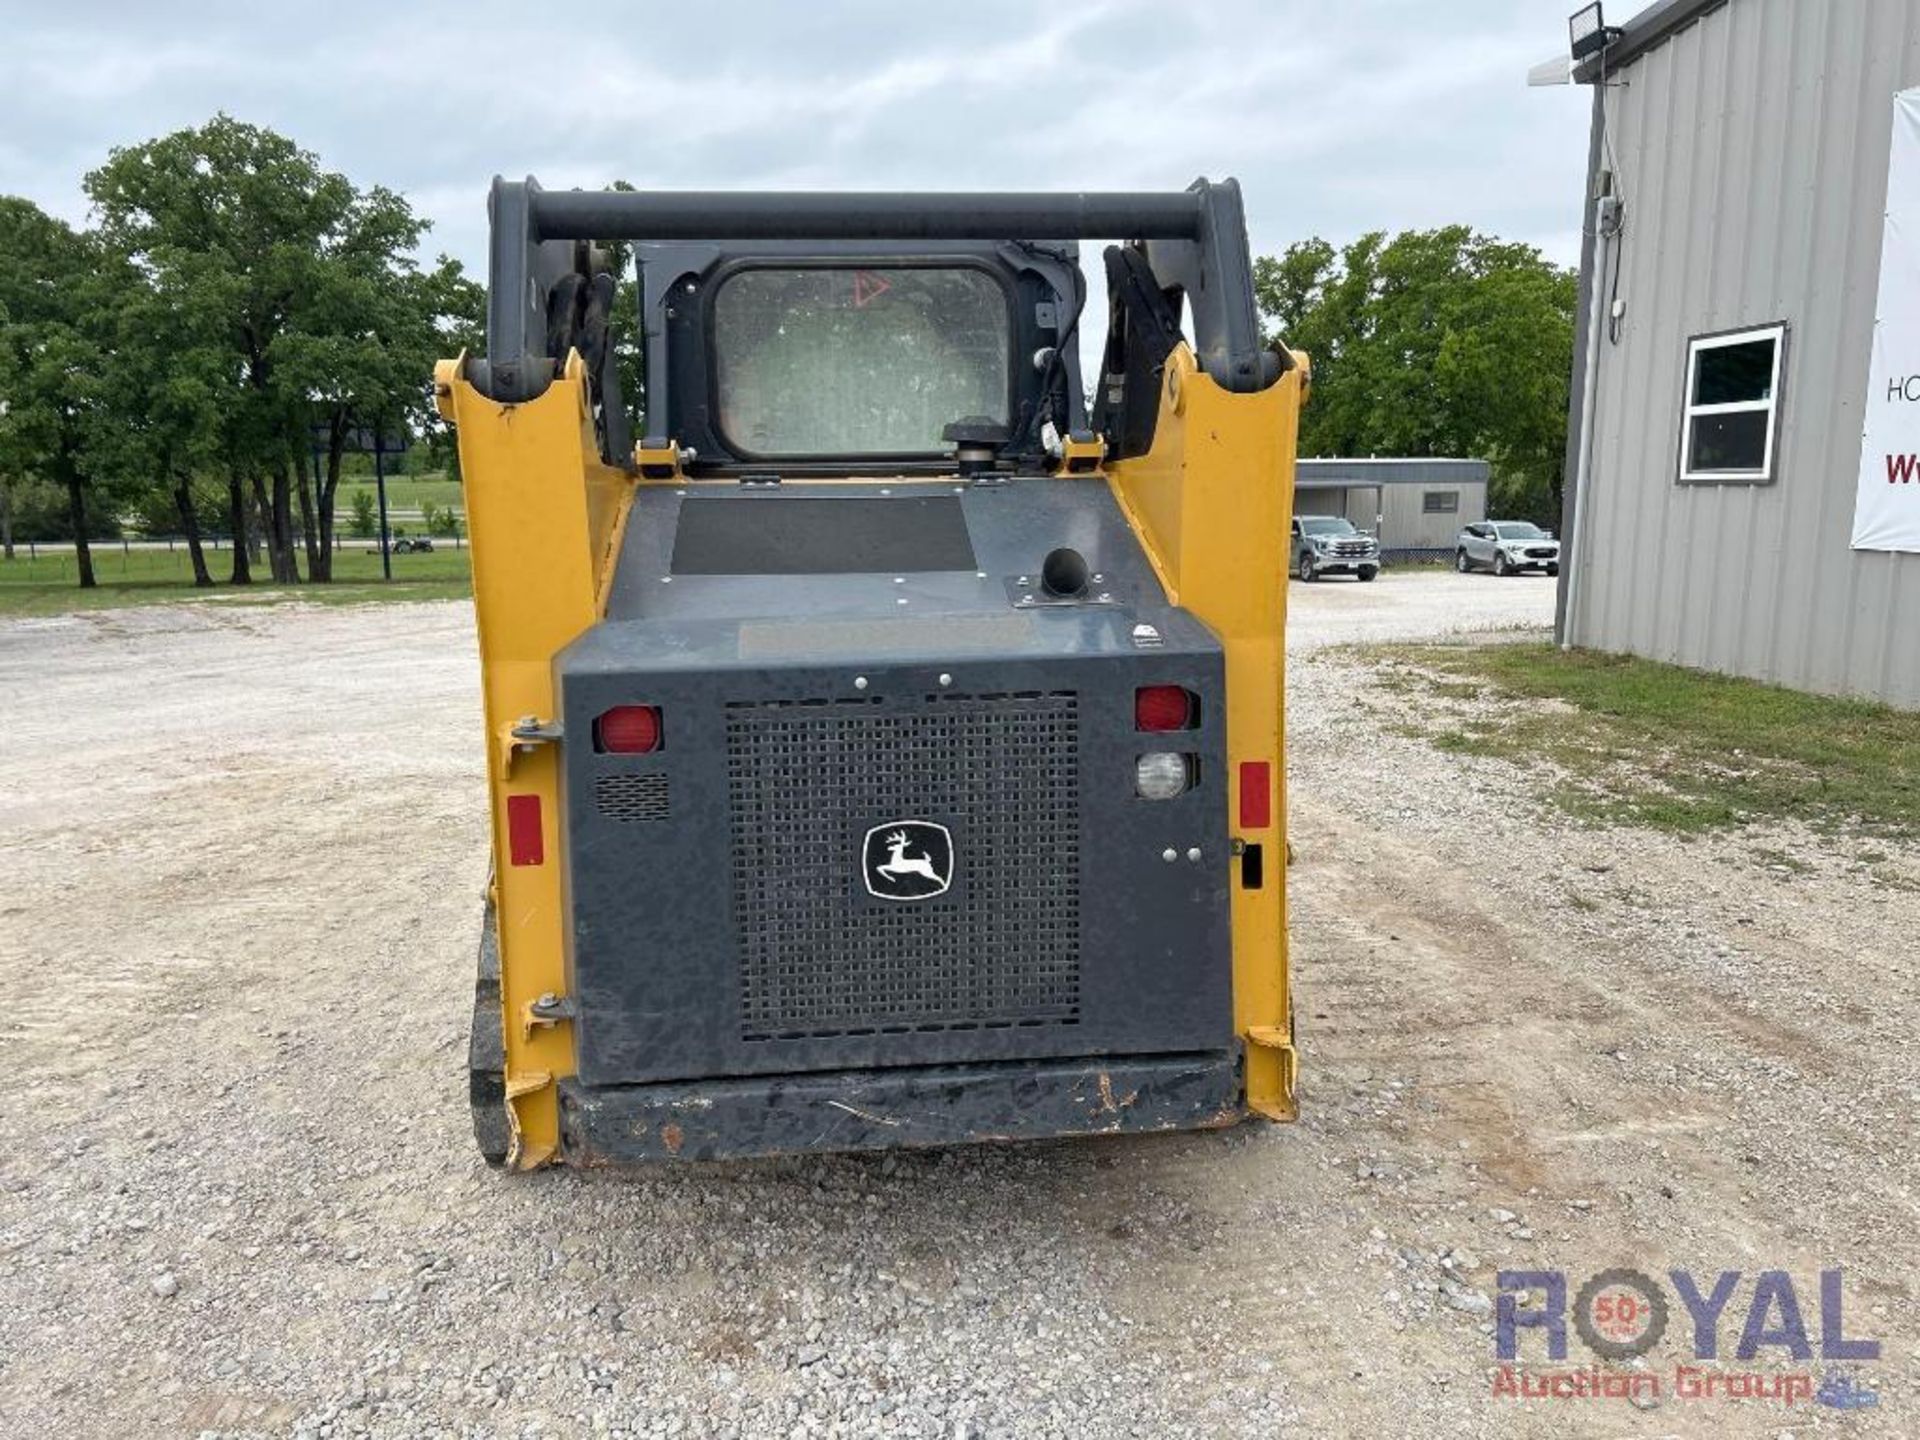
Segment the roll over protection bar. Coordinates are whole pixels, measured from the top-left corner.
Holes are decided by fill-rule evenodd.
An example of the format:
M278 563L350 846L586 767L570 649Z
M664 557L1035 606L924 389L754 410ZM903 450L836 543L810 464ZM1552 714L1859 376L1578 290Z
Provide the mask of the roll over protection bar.
M1264 345L1257 317L1242 203L1237 182L1198 180L1182 192L916 193L545 191L535 181L494 178L489 203L491 227L487 361L470 365L468 377L485 395L505 403L530 400L546 390L561 358L546 352L548 304L555 285L569 272L590 273L593 262L587 242L642 240L1054 240L1107 239L1144 242L1148 262L1161 285L1184 291L1192 312L1197 360L1208 375L1228 391L1252 392L1269 386L1291 362Z
M531 208L539 239L755 240L776 239L974 239L1198 238L1202 200L1197 191L1167 193L1047 193L641 192L536 191Z

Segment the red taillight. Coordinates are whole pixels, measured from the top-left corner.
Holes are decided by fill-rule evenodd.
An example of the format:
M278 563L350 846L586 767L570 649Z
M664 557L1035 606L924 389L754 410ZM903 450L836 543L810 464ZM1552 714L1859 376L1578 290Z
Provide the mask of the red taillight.
M538 866L544 864L544 845L542 829L542 808L540 796L532 794L509 795L506 801L509 862L513 867Z
M1180 686L1163 685L1142 687L1136 690L1136 729L1147 732L1163 732L1187 729L1194 725L1197 712L1197 697Z
M630 705L610 708L595 721L595 748L602 753L631 754L650 753L661 748L663 733L660 709L652 706Z
M1270 763L1264 761L1244 761L1239 768L1239 795L1240 824L1243 829L1263 829L1270 826L1272 817L1272 784Z

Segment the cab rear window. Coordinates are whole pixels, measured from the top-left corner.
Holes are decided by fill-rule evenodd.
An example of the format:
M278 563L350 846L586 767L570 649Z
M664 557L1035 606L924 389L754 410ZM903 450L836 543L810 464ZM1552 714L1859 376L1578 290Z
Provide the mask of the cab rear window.
M890 267L745 268L725 278L714 295L711 310L718 428L735 453L756 457L922 456L943 453L942 429L951 422L974 416L1008 424L1011 381L1011 318L1006 292L991 274L969 267Z

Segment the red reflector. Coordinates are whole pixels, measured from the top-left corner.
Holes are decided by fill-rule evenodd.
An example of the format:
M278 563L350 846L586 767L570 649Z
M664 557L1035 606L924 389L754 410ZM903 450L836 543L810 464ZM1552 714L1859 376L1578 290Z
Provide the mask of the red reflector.
M1185 729L1192 726L1196 697L1180 686L1163 685L1143 687L1136 690L1136 728L1141 731L1162 732Z
M1270 764L1265 761L1247 761L1240 764L1240 824L1243 829L1262 829L1270 826L1272 819L1272 785Z
M630 705L614 707L601 715L595 725L596 748L603 752L626 754L650 753L660 748L662 737L661 713L657 707Z
M531 794L517 794L506 797L509 858L511 866L538 866L544 863L544 846L542 830L542 808L539 796Z

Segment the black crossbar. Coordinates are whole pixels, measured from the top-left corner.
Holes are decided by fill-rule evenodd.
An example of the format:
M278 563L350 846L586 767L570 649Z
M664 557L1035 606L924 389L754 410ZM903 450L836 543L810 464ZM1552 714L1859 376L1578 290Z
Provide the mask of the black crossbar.
M909 240L976 239L1199 239L1203 198L1196 192L969 193L965 192L631 192L571 190L534 192L530 198L535 237L540 240L865 239Z
M1257 390L1272 382L1287 361L1268 349L1259 324L1238 184L1198 180L1185 191L1036 193L886 192L545 191L534 180L510 181L496 177L489 202L492 236L489 288L488 361L468 375L491 398L510 403L532 399L548 386L571 340L549 340L550 305L564 279L592 263L580 242L630 240L711 242L789 240L858 245L862 241L1097 240L1141 242L1158 285L1183 292L1191 308L1197 361L1216 382L1237 393ZM626 440L606 452L625 460Z

